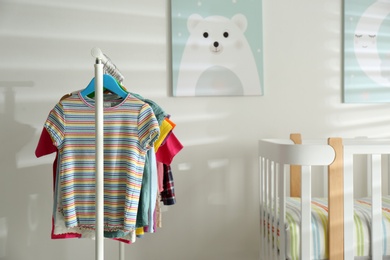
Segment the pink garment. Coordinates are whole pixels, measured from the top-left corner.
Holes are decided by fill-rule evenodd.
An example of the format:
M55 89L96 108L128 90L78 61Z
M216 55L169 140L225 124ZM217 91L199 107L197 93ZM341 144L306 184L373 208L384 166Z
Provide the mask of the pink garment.
M183 146L174 134L172 131L166 138L165 143L161 145L156 154L156 159L157 161L167 165L170 165L172 161L175 156L183 147Z
M164 189L163 184L164 170L163 163L157 161L157 169L158 185L158 191L159 193L163 191Z

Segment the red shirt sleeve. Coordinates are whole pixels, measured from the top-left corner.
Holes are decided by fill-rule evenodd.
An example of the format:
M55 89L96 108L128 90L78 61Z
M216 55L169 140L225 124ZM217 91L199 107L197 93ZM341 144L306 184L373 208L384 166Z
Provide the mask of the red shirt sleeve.
M39 158L39 157L53 153L57 151L57 149L54 145L49 134L46 129L47 128L43 128L42 132L35 151L35 155Z

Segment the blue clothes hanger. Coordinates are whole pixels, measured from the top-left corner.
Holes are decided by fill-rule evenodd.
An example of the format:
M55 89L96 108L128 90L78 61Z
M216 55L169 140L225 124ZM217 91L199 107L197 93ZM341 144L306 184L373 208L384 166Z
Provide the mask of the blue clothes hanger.
M128 94L118 83L115 79L115 78L108 74L103 74L103 88L123 98L125 98ZM95 91L95 78L93 78L85 89L81 91L81 95L85 98L87 96L91 94Z

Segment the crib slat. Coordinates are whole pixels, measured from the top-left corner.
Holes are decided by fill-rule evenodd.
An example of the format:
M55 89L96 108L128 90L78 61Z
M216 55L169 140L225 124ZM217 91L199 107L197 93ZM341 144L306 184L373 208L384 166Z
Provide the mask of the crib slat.
M288 165L284 165L284 167L280 166L278 171L279 177L279 206L280 210L279 219L279 251L280 249L279 255L279 259L281 260L285 260L286 250L286 241L285 224L284 226L286 215L286 207L285 203L286 189L286 174Z
M382 254L383 250L382 241L383 237L382 228L382 204L381 199L382 201L381 186L381 155L379 154L370 155L371 159L371 165L372 169L371 172L372 180L371 178L372 188L372 213L371 211L372 216L371 241L371 245L372 259L377 260L382 259Z
M267 243L266 254L267 258L265 259L272 259L272 196L271 198L272 190L272 169L273 161L269 160L267 162L267 190L267 200L268 198L267 205L267 216L268 214L267 222L268 230Z
M260 185L259 199L260 203L259 207L260 211L260 259L264 259L265 255L264 256L264 252L265 244L264 246L265 241L263 240L265 240L264 235L265 237L264 222L264 195L264 159L263 157L259 157L259 161Z
M293 197L301 197L301 166L299 165L291 165L290 168L290 196ZM302 144L301 134L290 134L290 138L294 143L295 144Z
M302 182L301 189L301 223L300 246L300 251L301 255L300 259L304 260L306 259L310 259L311 253L311 166L302 166L301 181Z
M272 191L273 210L272 214L274 217L273 216L272 229L272 240L273 252L272 250L273 255L273 259L277 260L278 257L277 234L278 206L277 200L278 192L278 173L278 167L279 167L277 163L274 163L273 166L272 170L273 176L273 193Z
M265 179L265 215L266 213L265 222L266 227L265 234L265 258L268 259L269 259L269 231L270 215L269 204L270 206L269 199L269 183L270 161L268 160L266 160L266 164Z
M344 190L343 185L344 181L343 174L343 168L344 162L342 139L340 138L329 138L328 141L329 145L333 147L336 152L335 158L333 162L329 167L328 180L329 178L328 185L329 185L328 192L328 200L329 205L328 220L328 224L330 232L328 237L329 241L329 259L335 260L339 260L343 259L343 254L344 236L342 231L343 229L343 198Z

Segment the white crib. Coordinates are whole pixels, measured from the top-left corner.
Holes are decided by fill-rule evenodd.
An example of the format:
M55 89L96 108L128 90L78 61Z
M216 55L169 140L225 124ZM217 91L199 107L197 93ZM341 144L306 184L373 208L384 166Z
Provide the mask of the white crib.
M300 134L292 134L289 140L260 140L258 146L259 152L260 192L260 221L261 241L260 248L261 260L280 259L329 259L333 260L340 259L350 260L355 259L387 259L390 254L390 196L387 196L389 187L388 181L381 182L388 179L388 156L390 152L390 140L366 139L352 139L330 138L326 140L301 140ZM322 167L327 177L327 190L325 198L312 197L311 181L312 175L320 172ZM367 178L367 196L363 198L354 198L354 180L361 178ZM363 172L357 159L361 160L363 156L366 160ZM289 178L290 188L285 184Z

